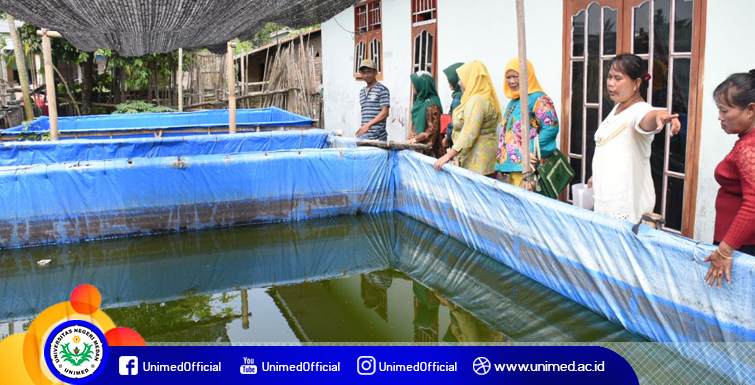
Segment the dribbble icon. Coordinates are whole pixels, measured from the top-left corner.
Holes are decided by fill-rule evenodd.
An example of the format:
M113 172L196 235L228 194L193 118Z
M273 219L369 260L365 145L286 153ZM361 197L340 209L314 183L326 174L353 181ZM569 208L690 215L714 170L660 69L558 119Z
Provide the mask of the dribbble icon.
M370 356L360 356L357 360L357 370L358 374L363 375L373 375L376 370L376 361L374 357Z
M121 356L119 359L119 375L138 375L138 358L135 356Z

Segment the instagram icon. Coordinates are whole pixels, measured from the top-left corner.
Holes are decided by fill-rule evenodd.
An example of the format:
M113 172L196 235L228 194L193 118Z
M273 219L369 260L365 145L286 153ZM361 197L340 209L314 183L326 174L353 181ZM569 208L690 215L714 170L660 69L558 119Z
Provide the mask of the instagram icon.
M360 356L357 360L357 370L358 374L363 375L373 375L376 370L376 361L374 357L370 356Z

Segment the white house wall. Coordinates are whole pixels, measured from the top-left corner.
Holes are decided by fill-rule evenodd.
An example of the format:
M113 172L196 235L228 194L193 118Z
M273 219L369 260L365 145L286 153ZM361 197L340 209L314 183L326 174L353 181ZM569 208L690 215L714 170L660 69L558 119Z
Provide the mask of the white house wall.
M488 68L504 110L509 101L503 92L505 66L510 59L518 56L516 13L515 0L468 0L438 0L439 31L438 41L439 71L456 62L482 61ZM539 81L547 94L553 99L556 106L561 106L562 50L562 28L563 2L559 0L526 0L525 5L525 14L527 45L527 56L532 63ZM451 91L446 82L445 75L441 74L438 79L441 99L445 109L451 103Z
M724 133L717 119L718 113L712 94L716 87L732 73L749 71L755 67L755 52L746 41L750 37L755 36L755 23L751 22L755 11L755 3L751 0L709 1L707 5L707 22L702 101L701 146L700 150L697 201L695 217L695 239L712 242L715 222L715 201L719 187L713 176L716 166L731 150L737 138Z
M353 32L354 28L354 10L352 6L323 24L323 79L326 128L333 130L342 130L345 137L353 137L360 126L359 90L366 84L353 78L354 44ZM411 64L411 27L409 23L410 5L409 0L383 1L383 29L382 34L383 56L383 82L391 92L391 107L387 125L389 140L405 140L407 121L409 117L410 90L409 71ZM396 15L406 15L402 19Z
M504 69L509 59L518 56L515 0L438 0L438 71L456 62L478 60L486 64L491 74L503 109L509 101L503 95ZM343 130L344 136L353 137L360 125L358 94L364 83L355 81L352 75L354 52L353 30L354 26L354 9L350 8L323 24L323 65L325 101L325 121L328 129ZM410 115L411 31L411 0L406 0L383 1L383 46L384 84L391 90L391 111L387 126L389 140L406 140ZM562 0L529 0L525 2L527 28L528 56L535 67L539 81L558 107L561 102L562 18L563 6ZM446 110L452 98L444 75L440 74L438 80L441 99Z
M383 54L384 78L383 83L391 90L391 109L388 121L387 128L389 140L406 141L410 112L411 84L409 76L411 72L411 26L410 22L411 6L410 0L395 0L393 1L382 1L383 13Z
M357 82L353 80L354 41L353 37L354 23L354 8L350 7L322 25L322 37L323 84L325 119L325 128L332 130L342 130L345 136L353 138L359 127L360 115L358 100L358 93L363 83Z

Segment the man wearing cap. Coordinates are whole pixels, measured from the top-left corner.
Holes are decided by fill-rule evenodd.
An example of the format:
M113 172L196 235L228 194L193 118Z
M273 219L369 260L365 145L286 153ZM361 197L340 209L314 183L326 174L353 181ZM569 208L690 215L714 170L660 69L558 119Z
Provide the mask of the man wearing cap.
M377 67L375 61L367 59L361 62L359 72L366 83L366 87L360 91L361 118L361 126L356 134L356 138L387 141L386 120L389 114L390 102L390 94L388 89L381 83L376 81Z

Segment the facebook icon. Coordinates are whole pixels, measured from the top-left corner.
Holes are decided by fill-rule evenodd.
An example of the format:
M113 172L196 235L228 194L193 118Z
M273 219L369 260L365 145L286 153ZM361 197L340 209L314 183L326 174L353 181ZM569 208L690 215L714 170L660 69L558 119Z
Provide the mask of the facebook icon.
M134 375L138 374L138 358L135 356L121 356L119 359L119 375Z

